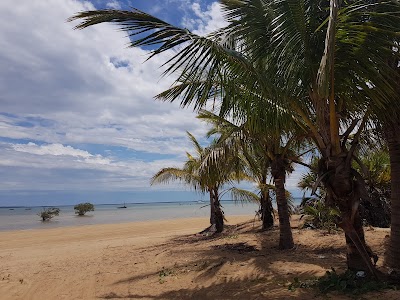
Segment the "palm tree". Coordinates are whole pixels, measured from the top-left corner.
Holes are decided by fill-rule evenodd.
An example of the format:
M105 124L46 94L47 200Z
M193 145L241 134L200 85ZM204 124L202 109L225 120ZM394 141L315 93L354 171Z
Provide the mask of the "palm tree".
M275 188L269 184L270 168L271 162L269 158L266 154L264 149L260 149L257 145L253 144L241 145L248 147L243 147L242 152L242 158L246 167L246 172L248 175L249 180L254 182L258 186L260 196L259 200L260 204L260 211L259 211L262 222L262 229L267 230L271 228L274 224L274 214L272 202L272 198L271 193L275 194Z
M208 133L208 137L215 135L219 136L216 145L216 151L210 153L213 161L218 160L221 154L237 157L242 163L242 167L243 179L255 183L259 190L260 197L259 201L260 205L260 214L262 222L262 230L270 229L274 224L274 218L270 192L273 187L267 183L270 172L270 160L266 154L265 149L256 144L248 142L243 135L244 132L240 126L235 125L226 119L218 116L211 112L202 109L197 118L198 118L208 123L212 126Z
M221 160L205 168L202 167L203 161L210 150L210 148L203 148L192 134L187 132L189 138L196 152L194 156L187 152L187 159L182 169L170 167L162 169L153 176L151 180L151 184L166 183L173 181L178 180L186 184L203 193L209 193L210 199L210 222L211 226L205 231L211 231L222 232L224 225L224 214L221 207L220 200L220 190L224 184L229 183L234 176L232 167L234 166L230 162Z
M340 226L344 229L348 248L348 268L376 272L370 260L371 252L365 243L363 230L358 211L358 205L364 184L352 164L361 133L372 110L383 106L395 94L389 79L393 71L387 66L385 58L391 54L396 46L393 42L400 29L399 15L395 13L400 9L400 1L370 1L366 2L330 0L301 1L287 0L282 1L266 0L221 0L229 25L208 38L198 36L137 10L130 12L110 10L81 12L70 19L84 19L76 28L83 28L103 22L114 22L130 33L133 46L157 46L152 56L180 45L184 47L168 62L167 75L178 70L180 75L175 86L159 96L162 100L173 101L179 98L183 107L192 103L195 109L203 108L209 99L220 99L222 109L227 106L234 117L246 115L250 109L274 111L278 105L291 112L318 148L322 158L319 164L319 176L327 191L328 202L337 205L341 212ZM282 176L286 161L278 155L274 170L278 184L282 186ZM350 148L348 141L351 133L356 127L359 131L353 137ZM278 122L282 114L276 114L276 118L269 121ZM252 125L257 126L258 120L254 117Z
M217 152L216 154L230 152L230 155L239 156L244 160L247 167L247 172L250 176L255 178L261 189L261 203L264 229L273 225L272 210L272 206L267 183L267 178L270 172L275 185L274 189L278 210L280 234L279 249L290 249L294 247L293 238L290 223L290 215L286 189L285 188L286 174L293 171L292 162L301 163L300 156L310 151L308 150L302 153L295 151L303 148L300 143L296 143L300 137L300 132L292 131L283 136L272 126L264 126L262 130L255 130L252 125L252 114L249 114L246 121L239 125L233 123L210 112L202 111L198 117L212 124L213 127L208 134L218 134L219 138L217 144L223 146L224 151ZM213 162L219 158L213 158Z

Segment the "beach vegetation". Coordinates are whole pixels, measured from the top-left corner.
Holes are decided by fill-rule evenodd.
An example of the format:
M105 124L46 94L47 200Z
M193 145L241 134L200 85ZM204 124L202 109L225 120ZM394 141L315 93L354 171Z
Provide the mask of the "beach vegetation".
M88 202L86 203L81 203L74 206L75 214L78 214L80 216L84 216L87 212L92 211L95 209L93 204Z
M44 208L36 215L40 216L43 222L45 221L49 221L50 220L54 217L59 215L60 211L60 209L58 208L54 208L55 207L51 208Z
M171 269L162 267L162 268L158 273L159 279L159 283L161 284L165 283L166 277L170 276L174 276L175 275L175 271Z
M303 200L301 205L303 209L303 215L300 217L303 218L304 222L302 226L303 228L320 229L326 230L330 233L338 230L337 221L340 216L340 211L336 208L327 205L323 199L315 198L302 199Z
M359 164L354 164L354 168L358 171L365 181L365 188L363 196L360 200L360 205L359 209L361 218L364 225L386 228L390 226L391 214L390 196L391 192L390 185L391 181L389 155L386 149L386 144L380 145L377 143L370 144L373 139L369 138L370 140L365 142L362 146L358 154L359 160ZM318 161L317 157L314 157L309 171L302 175L301 179L298 184L299 188L304 191L310 191L317 198L305 198L301 206L302 210L306 204L310 202L315 204L318 202L326 202L326 190L320 181L318 181L317 167ZM367 133L371 136L371 132Z
M375 267L370 259L375 256L366 244L358 205L366 194L365 180L354 165L361 161L356 157L362 134L377 119L382 127L388 142L392 173L392 223L389 249L392 267L400 268L400 182L393 182L400 177L400 146L399 97L400 85L398 32L400 32L400 1L369 1L365 2L332 0L315 3L311 1L300 1L220 0L228 26L205 37L197 35L184 28L180 28L138 10L127 11L107 10L84 11L74 16L69 21L80 19L79 29L105 22L116 23L129 34L132 46L153 46L151 57L180 46L167 63L165 74L178 73L176 82L170 89L156 96L160 100L172 102L178 100L183 108L190 105L198 110L218 101L219 114L242 120L250 119L251 127L261 131L269 129L263 119L279 134L283 143L290 139L281 125L283 121L296 123L303 131L303 137L311 140L319 153L317 180L325 189L326 203L339 209L340 217L337 222L346 235L348 269L363 270L377 276ZM291 165L284 153L275 152L276 160L271 163L272 175L280 193L276 198L283 198L282 188L285 184L286 168Z
M365 225L386 228L390 227L391 219L391 203L390 199L391 195L391 175L389 154L387 150L387 145L380 146L376 144L374 145L367 144L362 150L360 154L360 159L365 172L360 171L363 175L366 182L367 200L362 199L360 205L360 213Z
M353 296L359 296L371 292L381 291L387 289L396 289L397 287L392 283L369 277L363 272L356 272L351 270L347 270L343 273L339 273L332 267L324 276L317 278L313 278L302 280L296 277L288 287L289 290L293 291L299 288L315 288L319 294L327 294L331 292L339 292L337 293Z

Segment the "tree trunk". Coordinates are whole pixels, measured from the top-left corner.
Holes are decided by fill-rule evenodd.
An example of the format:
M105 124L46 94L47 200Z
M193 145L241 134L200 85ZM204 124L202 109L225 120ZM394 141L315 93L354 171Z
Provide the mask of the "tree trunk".
M278 210L279 222L280 236L279 245L279 249L291 249L294 247L294 243L291 229L290 220L289 209L287 201L285 188L286 168L285 160L278 156L271 162L271 173L274 179L275 186L276 190L276 198Z
M215 226L216 222L216 216L215 211L214 200L213 191L211 190L209 191L210 201L210 222L211 226Z
M386 138L388 143L391 169L391 229L390 240L388 249L387 262L389 266L400 271L400 124L394 121L392 124L388 124L385 129L386 133Z
M221 208L218 191L217 189L214 189L213 195L214 201L213 201L215 213L215 219L216 231L217 233L221 233L223 231L224 227L224 217L223 212Z
M280 232L279 249L291 249L294 247L294 243L291 229L289 211L284 184L284 178L274 178L276 190L276 196L278 211Z
M347 265L348 269L355 271L361 271L370 272L369 267L365 261L361 253L352 239L348 231L354 231L358 236L353 236L359 239L363 248L368 252L368 260L372 255L365 241L364 232L362 221L360 217L358 207L355 213L353 211L352 203L360 200L353 200L342 198L345 205L338 205L341 212L341 223L338 224L345 231L345 235L347 251ZM355 216L351 217L353 213Z
M262 190L261 194L261 202L260 200L261 206L261 214L262 226L262 230L267 230L274 226L273 210L272 203L268 193L269 192L265 193Z
M355 170L351 169L351 164L346 153L342 153L335 157L322 158L319 163L319 175L323 177L323 182L327 190L326 203L329 205L336 205L339 209L341 213L341 219L338 225L344 230L345 234L347 250L347 265L349 269L357 271L365 271L375 276L376 271L371 261L372 257L376 263L377 257L366 244L364 236L364 232L361 219L359 213L359 206L361 195L365 189L363 180L361 183L361 175L359 179L354 177Z
M368 267L365 263L357 248L349 236L346 233L345 235L347 250L347 266L349 270L358 271L362 270L369 273ZM366 244L364 234L364 232L361 219L358 212L355 215L354 222L353 226L356 232L367 251L370 252L369 248Z

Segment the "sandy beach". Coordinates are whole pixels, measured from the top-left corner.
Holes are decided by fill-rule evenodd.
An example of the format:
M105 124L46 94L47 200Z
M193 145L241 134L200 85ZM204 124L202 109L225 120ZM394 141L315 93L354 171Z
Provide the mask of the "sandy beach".
M180 219L105 225L94 225L48 229L0 232L0 299L292 299L323 299L311 289L288 290L288 285L297 277L304 279L322 275L333 266L339 271L345 269L345 250L344 239L341 233L328 235L322 231L298 229L298 216L294 217L292 223L296 249L281 252L277 248L279 232L277 227L267 232L260 232L260 224L249 216L228 217L227 230L222 235L211 237L195 235L209 224L207 218ZM369 244L380 256L379 265L382 269L385 236L389 234L389 229L366 228L366 237ZM400 291L385 291L364 296L365 299L375 299L378 295L387 299L400 299ZM334 299L349 299L343 295Z

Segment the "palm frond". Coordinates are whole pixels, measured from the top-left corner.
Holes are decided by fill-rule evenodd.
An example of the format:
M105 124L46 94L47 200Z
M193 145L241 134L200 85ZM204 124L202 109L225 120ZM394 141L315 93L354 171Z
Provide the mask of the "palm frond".
M197 154L200 155L201 155L202 152L203 154L203 146L202 148L200 144L197 140L191 133L187 131L187 137L188 135L190 142L191 140L192 145L195 149Z
M259 203L260 201L260 196L250 191L244 189L240 189L235 187L233 187L228 190L231 194L231 196L235 203L244 203L248 202L255 203Z
M163 64L167 67L164 73L166 75L179 71L179 76L177 80L178 85L159 95L157 99L172 101L181 98L181 106L193 105L196 110L202 108L211 95L215 95L216 91L220 92L219 96L222 100L224 96L223 88L216 89L213 83L222 77L236 78L240 73L242 77L246 77L248 82L254 82L257 75L252 64L243 54L233 49L228 49L221 39L216 37L202 37L192 33L187 28L179 28L134 8L132 11L102 10L80 12L68 19L68 21L83 20L74 29L82 29L99 23L112 23L118 25L120 29L127 32L131 40L131 47L150 46L154 48L151 52L150 58L163 52L175 49L179 46L183 47L175 52L171 58Z
M164 168L157 172L151 179L151 185L163 183L166 184L170 183L172 181L182 181L186 183L188 183L192 182L194 178L193 174L191 174L186 170L177 168L173 168L169 167L171 168Z

